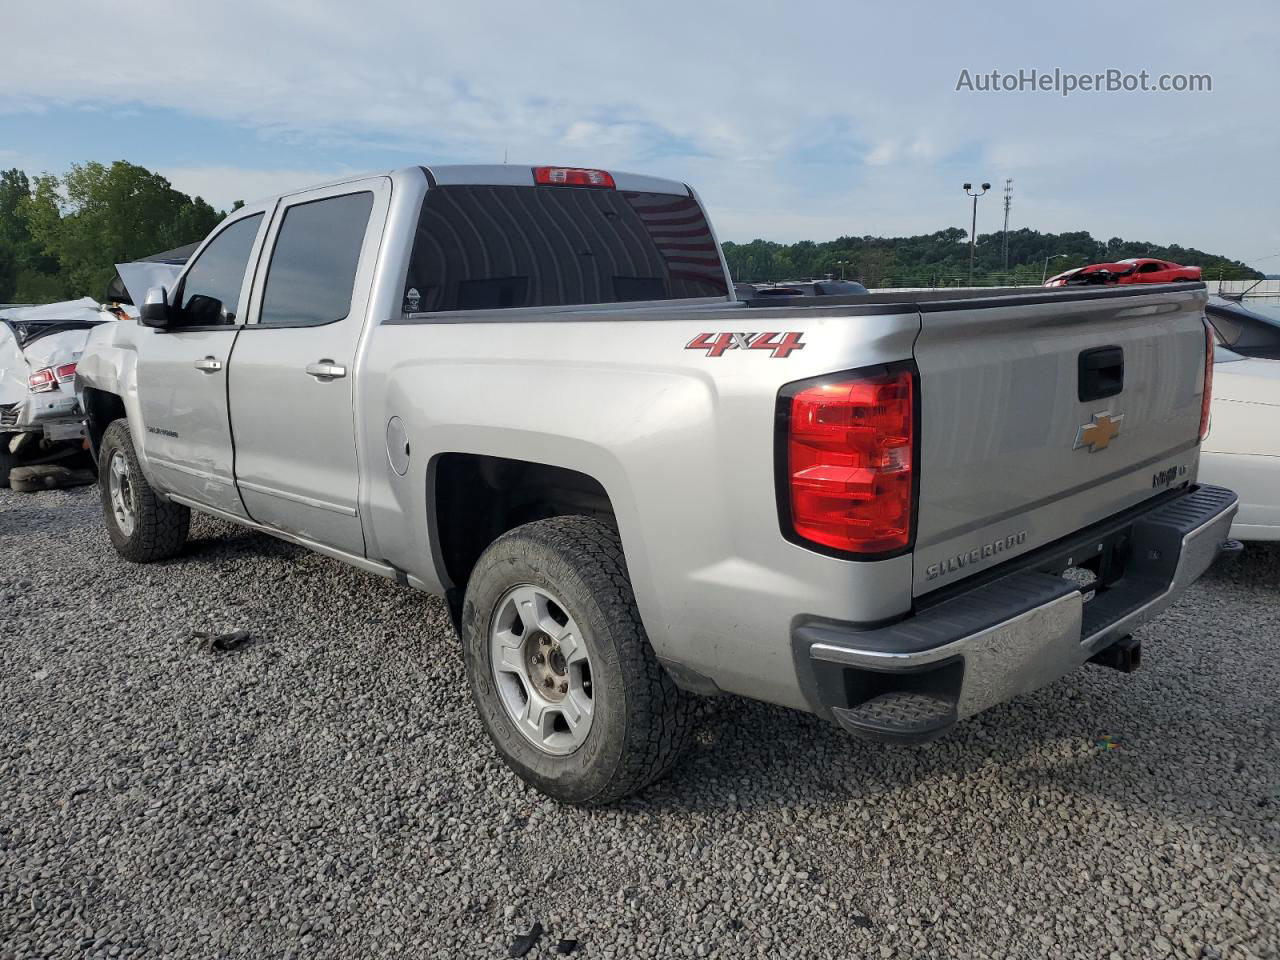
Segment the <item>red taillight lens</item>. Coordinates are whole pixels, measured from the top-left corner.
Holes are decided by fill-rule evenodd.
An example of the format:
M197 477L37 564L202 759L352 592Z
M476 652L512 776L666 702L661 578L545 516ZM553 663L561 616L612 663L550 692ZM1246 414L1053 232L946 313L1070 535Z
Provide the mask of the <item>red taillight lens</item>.
M614 179L607 171L595 169L556 167L535 167L533 171L536 185L561 185L595 187L615 189Z
M805 388L790 397L786 444L786 468L792 529L797 537L844 553L879 554L904 549L911 543L913 516L913 459L915 382L913 372L905 370L834 381Z
M1206 348L1204 366L1204 382L1199 435L1201 442L1208 437L1210 426L1210 417L1214 363L1215 340L1212 327L1205 321L1205 332Z
M29 389L34 393L47 392L56 389L56 380L54 372L52 368L46 368L37 371L29 375L28 379Z
M75 362L57 366L54 370L56 378L60 381L68 381L73 380L78 366Z

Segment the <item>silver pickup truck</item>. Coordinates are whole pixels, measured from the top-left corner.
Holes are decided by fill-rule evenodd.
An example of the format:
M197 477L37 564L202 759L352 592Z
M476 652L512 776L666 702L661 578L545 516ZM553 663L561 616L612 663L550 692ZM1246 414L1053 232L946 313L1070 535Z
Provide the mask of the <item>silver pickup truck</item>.
M477 710L503 759L534 787L565 802L608 803L667 772L689 732L691 695L733 693L812 712L879 742L925 741L987 707L1046 684L1090 660L1131 670L1139 656L1132 631L1168 605L1226 549L1236 496L1195 482L1212 374L1200 284L1053 291L1016 289L738 301L699 197L683 183L605 170L504 165L415 167L283 195L236 211L203 243L171 290L151 290L139 319L98 330L78 363L109 537L125 559L148 563L180 553L193 509L263 531L448 600Z

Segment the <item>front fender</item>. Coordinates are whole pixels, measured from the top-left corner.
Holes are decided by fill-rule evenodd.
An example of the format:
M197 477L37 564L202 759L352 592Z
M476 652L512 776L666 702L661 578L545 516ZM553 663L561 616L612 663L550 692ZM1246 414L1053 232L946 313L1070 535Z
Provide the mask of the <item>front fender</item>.
M94 391L118 398L127 417L137 457L148 481L152 480L150 465L146 457L141 412L138 400L136 373L137 354L134 338L133 323L122 321L103 325L91 331L77 366L76 391L86 397L84 404L89 421L89 436L96 457L102 434L108 425L101 413L94 414L101 406L90 401L88 391Z

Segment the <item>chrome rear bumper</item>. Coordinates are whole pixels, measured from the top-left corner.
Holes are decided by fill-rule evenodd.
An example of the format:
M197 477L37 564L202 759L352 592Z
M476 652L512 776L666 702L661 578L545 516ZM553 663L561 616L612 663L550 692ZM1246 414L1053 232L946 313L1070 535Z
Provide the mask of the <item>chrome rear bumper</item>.
M847 624L802 620L793 631L793 645L800 682L816 712L830 717L853 732L881 739L920 740L935 736L958 720L1058 679L1163 611L1218 558L1238 505L1234 492L1202 485L1141 511L1101 524L1086 534L1011 562L1014 568L971 589L956 593L892 625L862 630ZM1061 575L1064 568L1085 566L1078 558L1119 557L1106 571L1106 580L1085 588Z

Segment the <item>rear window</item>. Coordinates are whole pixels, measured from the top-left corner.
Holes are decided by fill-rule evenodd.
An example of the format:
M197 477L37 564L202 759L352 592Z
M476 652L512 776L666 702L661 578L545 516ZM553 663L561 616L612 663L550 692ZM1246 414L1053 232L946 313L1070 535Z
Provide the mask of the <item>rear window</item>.
M711 229L696 201L690 196L583 188L455 185L430 188L422 206L405 290L404 309L407 313L603 303L728 296L727 284Z

